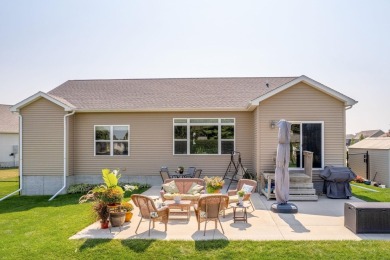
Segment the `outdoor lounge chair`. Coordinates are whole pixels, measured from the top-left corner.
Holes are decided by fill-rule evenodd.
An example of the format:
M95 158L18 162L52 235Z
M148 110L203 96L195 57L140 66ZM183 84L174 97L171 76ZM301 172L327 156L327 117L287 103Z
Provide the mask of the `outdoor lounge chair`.
M161 177L162 179L163 184L166 179L170 179L170 177L169 172L167 167L161 167L160 172Z
M228 195L216 194L218 195L212 194L202 196L198 201L198 204L195 204L194 207L196 217L198 224L198 230L200 230L200 223L205 222L204 231L204 236L205 236L207 221L215 221L215 227L217 230L217 221L218 221L224 234L224 231L221 223L219 218L222 211L226 208L229 203L229 199Z
M202 174L202 169L196 169L195 173L194 174L193 178L200 178L201 172Z
M251 200L251 194L255 191L257 184L258 183L254 180L246 179L239 179L237 185L236 189L232 190L228 190L229 202L231 203L238 202L238 197L237 192L241 190L242 189L244 185L251 186L252 188L252 190L244 195L243 201L249 201L252 208L254 211L254 207Z
M169 209L168 207L156 208L153 199L147 196L136 194L132 194L131 198L134 203L139 209L141 217L135 232L137 234L138 229L142 221L142 219L149 219L149 227L148 234L150 237L151 222L153 222L153 229L155 226L155 221L159 221L165 224L165 233L167 230L167 226L169 215Z
M187 174L191 175L191 178L194 178L194 175L196 171L196 167L188 167Z

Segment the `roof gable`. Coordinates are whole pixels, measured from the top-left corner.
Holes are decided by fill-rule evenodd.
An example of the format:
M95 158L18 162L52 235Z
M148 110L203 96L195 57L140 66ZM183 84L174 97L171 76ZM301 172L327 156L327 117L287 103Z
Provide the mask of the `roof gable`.
M262 95L251 101L252 106L253 105L257 105L264 100L265 100L291 87L301 82L305 83L310 86L331 96L339 100L344 102L346 106L352 106L354 105L358 102L328 87L304 75L301 76L291 81Z
M60 97L57 97L53 95L48 94L41 92L39 92L18 103L11 107L10 110L13 112L17 112L22 108L34 102L40 98L44 98L57 105L64 108L65 111L71 111L75 109L75 107L70 103L66 100Z

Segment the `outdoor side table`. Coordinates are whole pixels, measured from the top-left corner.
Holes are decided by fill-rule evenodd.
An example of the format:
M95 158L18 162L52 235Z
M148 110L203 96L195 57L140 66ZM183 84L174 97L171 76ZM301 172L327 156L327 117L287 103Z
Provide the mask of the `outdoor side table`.
M233 217L234 223L237 221L244 221L246 224L247 222L247 208L251 207L249 206L251 205L247 202L243 202L242 204L232 203L228 204L233 208ZM238 213L237 215L237 209L242 209L242 214Z

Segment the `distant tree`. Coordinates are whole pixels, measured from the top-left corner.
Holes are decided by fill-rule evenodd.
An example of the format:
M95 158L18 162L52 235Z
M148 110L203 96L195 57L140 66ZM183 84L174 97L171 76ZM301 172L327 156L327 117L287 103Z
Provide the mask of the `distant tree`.
M356 140L353 138L351 138L350 145L354 145L352 144L356 143Z
M359 141L363 140L365 138L362 133L359 138Z

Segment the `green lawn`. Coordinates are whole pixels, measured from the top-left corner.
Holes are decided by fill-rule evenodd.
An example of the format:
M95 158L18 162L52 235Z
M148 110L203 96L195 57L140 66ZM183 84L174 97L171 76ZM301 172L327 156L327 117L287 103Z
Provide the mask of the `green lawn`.
M5 169L0 169L0 198L13 192L19 189L19 172L18 168L7 168Z
M370 185L368 185L360 183L351 182L352 191L354 196L366 201L377 202L390 202L390 189L388 188L380 188ZM370 190L367 189L372 189ZM374 191L371 190L376 190Z
M0 235L1 239L0 248L0 259L119 259L261 259L382 259L389 258L390 242L382 241L247 241L227 241L223 240L211 241L172 241L150 240L111 240L97 239L69 240L68 238L95 221L90 210L91 204L78 204L79 195L62 195L48 203L49 196L15 196L0 202ZM136 222L131 224L134 229Z

